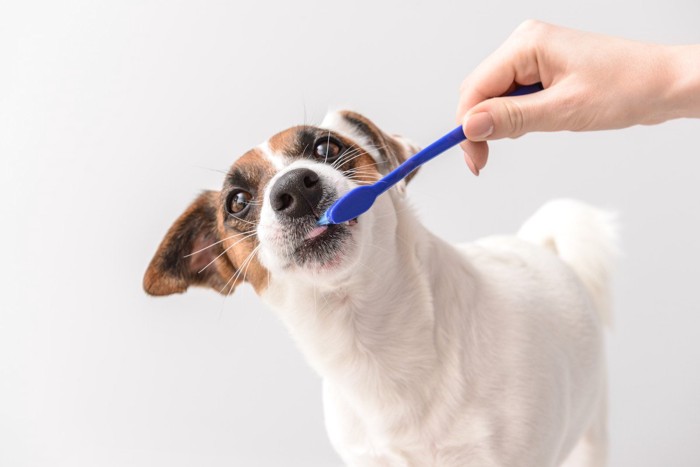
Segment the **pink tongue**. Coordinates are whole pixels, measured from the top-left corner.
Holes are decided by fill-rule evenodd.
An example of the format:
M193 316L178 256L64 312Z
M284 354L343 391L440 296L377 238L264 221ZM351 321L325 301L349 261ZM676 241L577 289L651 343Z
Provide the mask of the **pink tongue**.
M314 228L307 234L306 239L312 239L322 234L329 227L325 226L318 226Z

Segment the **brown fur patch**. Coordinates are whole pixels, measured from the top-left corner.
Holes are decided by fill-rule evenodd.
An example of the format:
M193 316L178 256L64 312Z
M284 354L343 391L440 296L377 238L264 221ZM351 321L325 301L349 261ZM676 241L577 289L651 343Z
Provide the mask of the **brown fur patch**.
M305 127L300 126L296 126L278 133L271 137L268 141L268 146L273 153L289 154L289 152L295 148L297 143L297 137L300 130Z
M226 254L228 258L236 267L236 272L229 277L229 283L226 289L234 290L237 285L244 281L250 282L257 294L261 294L267 287L269 278L267 269L263 267L258 258L257 252L253 253L259 244L256 236L246 238L242 235L223 242L225 249L229 248ZM228 293L225 289L224 294Z
M357 129L368 137L373 145L379 153L380 157L386 162L386 169L385 173L395 168L402 163L413 154L394 136L388 134L379 129L374 123L362 115L351 111L341 111L340 114ZM406 177L406 182L410 181L418 171L416 170Z
M377 164L374 158L369 154L363 150L358 157L353 156L349 163L341 166L341 170L345 172L345 175L357 183L362 185L376 183L382 176L377 167ZM359 149L351 148L350 151L361 150Z
M250 192L253 196L251 205L246 216L239 219L233 216L229 216L224 210L220 210L219 225L221 238L227 238L223 243L223 248L227 250L226 254L230 262L235 265L238 272L230 278L232 290L239 283L243 281L249 281L258 294L262 293L268 285L268 272L259 261L258 255L253 253L259 243L256 235L248 236L250 231L257 227L265 187L275 173L275 168L260 150L256 148L247 152L236 161L231 168L222 192L222 200L225 201L231 189L240 188Z
M248 177L250 182L257 181L256 189L260 190L264 189L264 184L275 174L275 170L271 162L265 156L259 148L255 148L248 151L236 160L229 171L229 175L235 172L239 172Z
M255 149L246 153L234 163L221 191L208 191L199 196L171 226L157 250L144 276L143 285L146 292L152 295L166 295L184 292L191 285L210 287L223 294L230 294L240 282L249 281L259 294L267 287L268 271L260 264L256 254L246 261L258 244L256 235L250 231L256 227L259 217L260 201L265 185L274 174L274 168L259 150ZM237 188L243 189L253 194L253 202L244 218L237 219L227 213L225 207L230 191Z
M223 251L221 244L215 244L218 240L218 229L216 223L216 211L218 204L219 192L208 191L201 194L175 222L165 236L149 265L143 279L143 285L146 292L152 295L166 295L183 292L191 285L207 286L213 288L222 288L225 283L224 278L234 271L233 265L223 256L216 259Z

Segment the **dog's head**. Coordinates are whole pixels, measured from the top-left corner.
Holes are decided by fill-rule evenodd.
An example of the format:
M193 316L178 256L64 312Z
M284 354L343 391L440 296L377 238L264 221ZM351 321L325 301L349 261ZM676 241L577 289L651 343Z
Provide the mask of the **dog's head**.
M374 182L416 152L417 148L400 137L388 135L366 118L353 112L343 111L329 114L320 126L297 126L277 134L258 147L247 152L232 165L220 191L207 191L201 194L174 223L160 245L145 274L144 287L149 294L162 295L183 292L191 285L207 286L228 295L243 281L249 281L258 293L264 291L271 279L291 274L306 280L333 285L352 276L363 263L363 256L376 254L382 250L372 250L394 239L387 237L396 223L395 197L402 196L403 186L391 196L381 196L374 207L357 219L339 225L317 226L318 217L337 199L355 186Z

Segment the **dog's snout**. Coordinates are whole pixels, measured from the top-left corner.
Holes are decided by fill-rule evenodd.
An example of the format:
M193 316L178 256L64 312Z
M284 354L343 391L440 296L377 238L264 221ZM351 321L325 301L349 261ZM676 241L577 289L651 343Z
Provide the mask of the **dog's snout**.
M318 204L322 196L323 192L322 184L317 173L310 169L306 168L297 168L289 171L279 178L271 189L270 196L271 206L275 212L294 218L302 217L311 214L315 214L314 210Z

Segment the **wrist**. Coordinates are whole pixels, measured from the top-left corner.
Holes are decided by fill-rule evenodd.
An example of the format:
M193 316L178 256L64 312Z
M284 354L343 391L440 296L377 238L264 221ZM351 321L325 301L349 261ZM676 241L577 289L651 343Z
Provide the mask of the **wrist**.
M700 118L700 45L668 46L669 60L671 68L668 99L665 106L665 120L676 118Z

